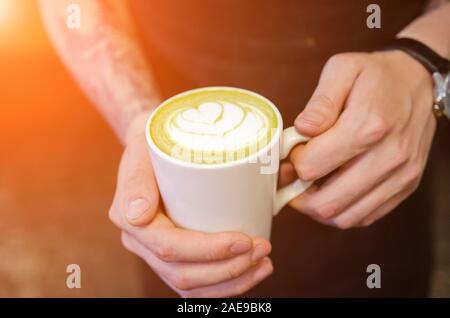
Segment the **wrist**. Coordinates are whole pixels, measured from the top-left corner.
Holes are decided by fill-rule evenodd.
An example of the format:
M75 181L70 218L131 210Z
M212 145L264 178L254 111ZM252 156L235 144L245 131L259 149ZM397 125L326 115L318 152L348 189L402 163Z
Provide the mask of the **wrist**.
M142 111L133 118L128 125L121 139L123 144L126 146L127 145L138 136L145 134L145 129L146 123L154 108L150 110Z
M433 101L432 108L435 116L439 119L442 115L446 115L449 119L450 109L450 101L449 97L450 89L450 60L447 59L422 42L409 38L401 38L394 41L384 49L387 50L396 50L404 52L424 67L432 79L433 85ZM411 73L412 80L416 74Z
M397 37L401 38L405 37L414 39L423 43L440 55L448 59L450 58L450 39L448 35L449 22L450 18L450 4L445 4L423 15L415 20L398 34Z
M402 30L397 36L397 38L410 38L418 41L424 44L441 56L447 59L449 59L450 55L450 49L448 45L448 42L445 38L441 41L438 39L430 37L424 36L423 34L417 33L403 32Z
M429 100L429 102L420 102L414 107L423 108L424 112L432 112L433 103L432 103L434 87L432 77L422 64L405 52L400 50L392 50L388 51L375 52L383 62L384 68L390 70L391 77L394 81L397 90L401 91L400 95L409 96L411 101L422 100L420 101ZM429 96L425 99L423 96Z
M399 78L398 80L405 84L406 82L412 90L428 88L432 91L432 77L423 65L407 53L403 51L398 49L393 50L381 51L374 52L374 54L379 55L387 62L387 67L395 71Z

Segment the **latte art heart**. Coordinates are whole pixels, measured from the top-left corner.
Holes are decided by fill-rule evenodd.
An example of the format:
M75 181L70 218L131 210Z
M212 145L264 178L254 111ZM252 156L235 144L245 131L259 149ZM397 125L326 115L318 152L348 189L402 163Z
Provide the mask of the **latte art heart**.
M177 98L159 108L152 121L151 128L151 135L156 144L161 150L174 157L187 161L201 163L219 163L236 160L248 156L264 146L270 141L272 130L277 127L276 114L267 102L253 95L247 95L239 91L216 89L218 90L197 91L190 96L188 95Z

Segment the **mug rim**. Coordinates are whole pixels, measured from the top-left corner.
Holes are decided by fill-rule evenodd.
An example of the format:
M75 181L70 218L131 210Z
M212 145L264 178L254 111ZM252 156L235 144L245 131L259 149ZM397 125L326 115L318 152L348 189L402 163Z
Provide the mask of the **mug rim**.
M145 133L147 144L158 156L176 165L189 168L210 170L217 169L234 167L250 163L251 159L257 159L262 153L267 152L280 140L283 123L281 115L278 109L273 102L263 95L257 93L246 89L228 86L210 86L206 87L203 87L191 89L174 95L160 103L150 115L146 122L145 129ZM276 134L272 138L270 142L256 152L246 157L240 159L222 163L213 163L209 164L184 161L173 157L160 150L153 140L150 133L150 125L154 116L162 107L176 98L200 91L206 91L215 90L220 90L237 91L254 96L263 100L273 109L277 117L278 125Z

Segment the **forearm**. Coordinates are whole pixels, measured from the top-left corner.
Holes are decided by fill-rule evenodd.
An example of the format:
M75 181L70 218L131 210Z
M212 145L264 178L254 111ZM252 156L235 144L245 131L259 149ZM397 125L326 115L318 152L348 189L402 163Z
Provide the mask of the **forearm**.
M397 35L401 37L409 37L420 41L426 44L435 50L441 55L447 58L450 58L450 2L447 2L443 4L438 4L426 12L420 17L414 21Z
M77 1L81 9L81 29L71 29L66 26L66 19L68 15L66 8L71 1L40 0L41 11L49 34L65 65L71 72L83 90L112 126L121 141L125 142L130 133L129 128L131 123L142 113L150 110L159 102L159 98L156 87L142 52L134 35L132 22L127 10L125 0L81 0Z

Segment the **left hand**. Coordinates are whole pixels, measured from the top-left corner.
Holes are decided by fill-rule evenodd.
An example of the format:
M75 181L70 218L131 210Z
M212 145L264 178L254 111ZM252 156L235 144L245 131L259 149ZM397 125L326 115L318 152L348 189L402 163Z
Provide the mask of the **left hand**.
M296 118L295 125L300 133L314 137L305 145L297 146L292 152L290 158L300 179L307 180L315 180L332 173L321 186L314 185L306 192L292 201L290 205L320 222L345 229L357 226L367 226L389 213L416 189L420 181L428 156L436 126L436 120L432 112L433 88L431 76L419 63L401 51L386 51L371 53L346 53L337 55L331 58L324 67L318 86L303 112ZM285 165L281 168L280 183L285 183L292 178L293 169Z

